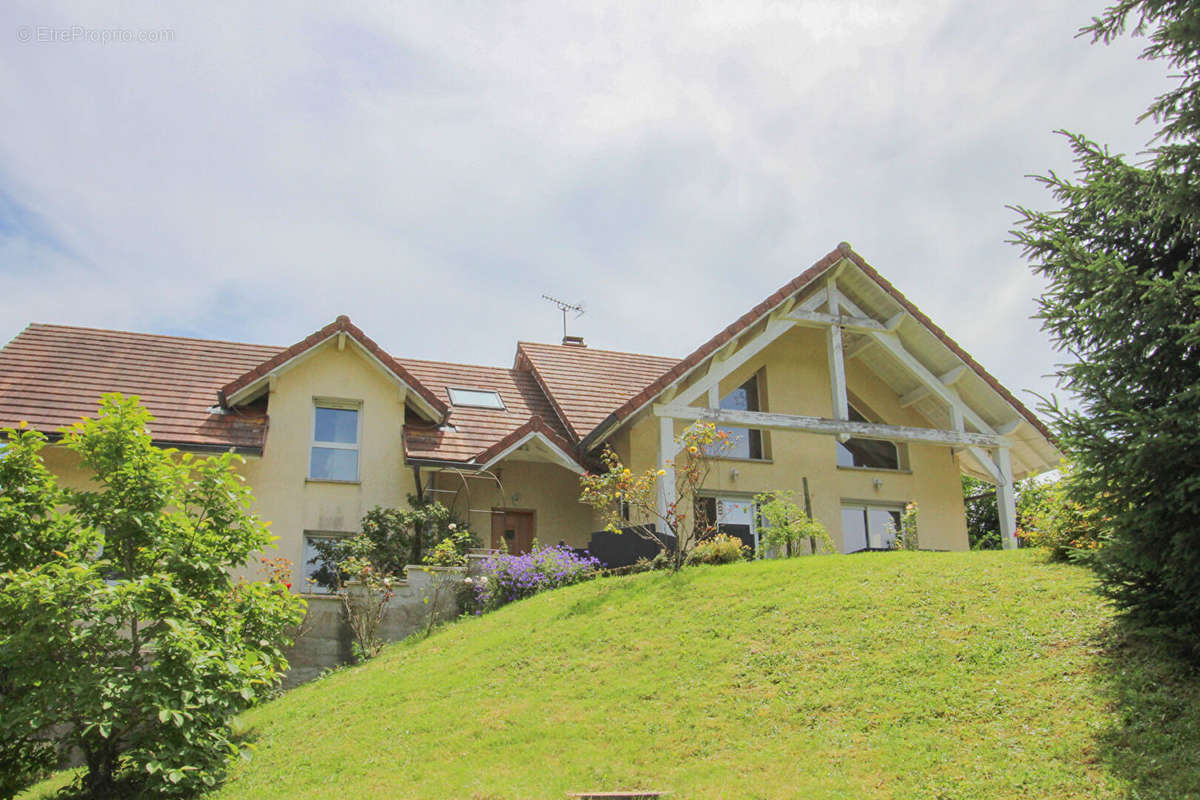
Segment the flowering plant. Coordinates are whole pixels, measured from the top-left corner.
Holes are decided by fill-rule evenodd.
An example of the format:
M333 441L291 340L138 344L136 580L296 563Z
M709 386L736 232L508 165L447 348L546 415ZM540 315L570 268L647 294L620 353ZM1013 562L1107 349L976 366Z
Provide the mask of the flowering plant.
M689 427L675 439L681 457L666 461L664 468L653 467L637 474L622 465L618 456L609 448L601 456L607 470L601 473L588 473L581 480L581 500L602 512L607 530L619 534L633 517L644 523L633 528L642 536L664 547L663 542L655 533L660 523L675 540L674 552L670 554L673 569L678 570L686 561L688 554L695 544L716 530L715 520L706 519L703 505L695 502L711 471L713 460L727 453L734 445L729 434L710 423L697 423ZM666 501L662 509L659 505L659 493L665 493ZM629 518L624 515L622 505L629 510Z
M544 590L576 583L594 576L601 565L598 560L588 555L581 555L564 546L539 546L535 544L531 552L518 555L496 554L482 563L482 574L466 579L472 591L477 614L532 595Z

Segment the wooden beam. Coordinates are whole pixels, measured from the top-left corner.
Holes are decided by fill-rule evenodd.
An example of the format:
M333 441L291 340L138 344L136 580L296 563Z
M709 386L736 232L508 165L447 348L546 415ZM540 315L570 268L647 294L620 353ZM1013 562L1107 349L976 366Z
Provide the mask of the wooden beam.
M827 330L827 350L831 389L831 405L835 420L845 420L849 419L849 411L842 334L842 328L836 324L831 324ZM830 316L836 317L840 315L841 297L832 276L826 284Z
M857 342L853 347L845 351L845 359L848 361L857 358L875 345L875 339L866 335Z
M709 388L731 373L775 340L793 327L795 323L787 318L768 322L760 334L740 347L723 360L712 364L706 374L695 382L679 392L672 404L684 406L688 405L707 393Z
M1004 444L1001 437L991 434L890 425L856 421L827 419L818 417L772 413L658 404L653 407L654 414L663 418L710 422L721 425L773 430L789 430L828 435L872 438L961 447L1001 448Z
M925 386L919 386L918 388L900 397L899 404L901 407L906 408L930 396L932 392Z
M896 331L908 316L907 312L901 311L888 319L884 326L887 331L892 332Z
M885 326L877 321L868 317L852 315L842 315L798 309L791 312L787 317L801 324L812 326L836 326L853 330L885 331Z
M943 384L924 364L905 348L897 335L893 333L870 331L868 333L885 349L900 361L902 365L952 408L957 407L966 420L979 430L988 433L994 433L994 429L973 410L965 404L954 389ZM853 313L863 313L847 299L843 298L843 302L847 303Z
M966 365L960 365L939 376L941 383L946 386L952 386L956 383L966 374L967 370Z
M337 349L340 353L340 351L344 351L346 343L347 335L345 331L341 331L338 335L337 340Z
M999 473L999 479L997 483L997 503L1001 537L1004 549L1016 549L1018 545L1016 537L1016 510L1010 452L1008 448L1000 448L994 454L994 461Z
M674 419L667 417L661 417L660 422L657 458L658 468L665 471L665 475L659 477L657 502L659 517L665 520L667 516L669 503L674 502L675 474L672 462L676 452L674 429Z
M1021 419L1015 419L1004 423L996 427L996 432L1004 436L1008 436L1014 433L1020 425L1022 421Z

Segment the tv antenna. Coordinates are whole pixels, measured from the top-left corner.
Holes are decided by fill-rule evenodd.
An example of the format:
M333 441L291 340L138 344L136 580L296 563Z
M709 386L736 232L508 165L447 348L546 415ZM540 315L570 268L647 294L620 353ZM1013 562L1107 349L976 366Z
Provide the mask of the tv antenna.
M549 301L558 307L563 316L563 336L565 341L567 334L567 311L574 311L576 319L585 312L582 302L574 304L572 304L543 293L542 298Z

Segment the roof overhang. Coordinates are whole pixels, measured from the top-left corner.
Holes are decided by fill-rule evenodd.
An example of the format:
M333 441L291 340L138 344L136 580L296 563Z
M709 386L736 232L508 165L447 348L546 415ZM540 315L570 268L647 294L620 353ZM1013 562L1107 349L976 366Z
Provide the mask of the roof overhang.
M688 397L688 387L704 381L715 363L732 361L797 325L838 325L845 335L847 361L858 359L897 394L903 406L911 406L935 428L953 429L955 413L966 413L964 430L1003 436L1004 445L1011 449L1016 479L1055 468L1062 457L1044 424L943 331L844 242L810 268L748 312L615 411L581 441L580 451L589 452L626 423L659 403ZM957 453L962 470L990 481L994 477L976 454L967 449ZM835 287L840 303L838 316L819 312L829 285Z
M218 392L222 405L233 407L252 401L271 388L279 376L310 358L325 346L333 344L340 350L350 347L405 390L405 399L423 417L431 421L441 421L449 409L430 390L418 381L344 316L340 316L336 321L234 380Z
M586 471L579 462L540 431L530 431L491 457L480 465L480 469L490 469L503 460L537 461L555 464L578 474L582 474Z

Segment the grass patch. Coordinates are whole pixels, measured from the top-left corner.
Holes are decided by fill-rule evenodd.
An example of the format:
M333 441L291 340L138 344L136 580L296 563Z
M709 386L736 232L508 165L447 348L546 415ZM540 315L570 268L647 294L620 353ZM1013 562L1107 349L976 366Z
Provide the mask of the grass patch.
M569 791L633 787L671 790L676 798L1117 798L1200 798L1200 679L1151 643L1117 632L1085 569L1041 563L1033 553L894 553L773 561L605 579L548 593L445 629L426 641L393 645L373 662L304 686L243 716L243 731L255 740L255 753L212 798L379 797L452 798L551 798Z

